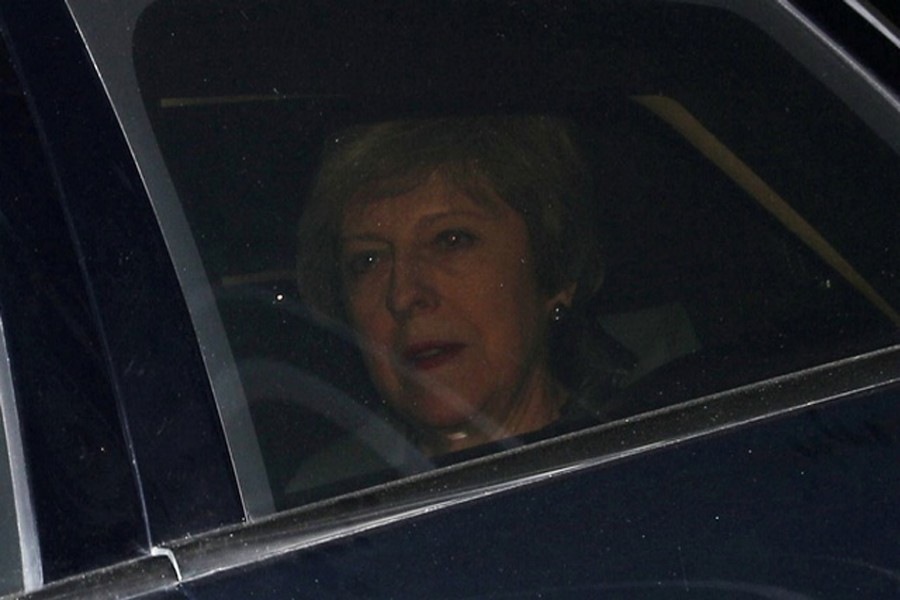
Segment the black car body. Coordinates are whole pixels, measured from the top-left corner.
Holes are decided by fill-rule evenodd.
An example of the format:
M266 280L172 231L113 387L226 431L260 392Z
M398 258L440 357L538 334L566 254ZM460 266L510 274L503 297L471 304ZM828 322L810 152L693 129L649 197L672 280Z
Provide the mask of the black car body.
M0 593L14 597L205 598L894 598L900 596L900 315L900 235L896 208L900 185L900 34L873 4L774 1L357 3L6 0L0 6L3 44L0 168L0 449ZM628 198L605 212L608 279L596 302L598 323L624 356L625 408L605 421L439 461L424 457L288 493L296 456L349 431L378 456L389 456L392 432L375 425L366 406L367 382L345 333L320 329L291 289L296 219L329 123L404 115L536 111L562 113L579 123L611 196Z

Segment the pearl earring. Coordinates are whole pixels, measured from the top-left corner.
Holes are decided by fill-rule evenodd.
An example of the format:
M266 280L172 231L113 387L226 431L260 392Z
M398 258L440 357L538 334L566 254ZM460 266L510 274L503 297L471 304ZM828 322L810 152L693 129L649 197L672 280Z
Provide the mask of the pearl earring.
M553 308L551 317L553 322L560 322L565 319L568 308L566 305L560 302L556 304Z

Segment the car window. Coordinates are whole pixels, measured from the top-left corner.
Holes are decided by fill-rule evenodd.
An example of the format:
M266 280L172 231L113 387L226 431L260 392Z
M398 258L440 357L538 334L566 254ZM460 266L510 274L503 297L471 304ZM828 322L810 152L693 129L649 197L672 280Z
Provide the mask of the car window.
M24 589L25 577L25 554L20 543L19 521L28 522L27 515L22 515L17 508L17 499L20 503L19 508L27 511L21 486L23 482L22 478L14 479L18 462L21 458L21 441L18 435L18 420L14 402L9 361L3 331L2 317L0 320L0 426L0 499L0 595ZM0 85L2 85L2 101L6 101L7 97L15 95L18 90L5 49L0 45ZM9 126L4 122L0 122L0 127L4 130ZM19 486L19 494L15 493Z
M146 542L137 489L112 387L107 378L104 353L95 326L77 257L57 197L52 175L27 105L27 96L14 75L6 49L0 48L0 275L0 405L8 450L3 458L4 471L14 479L11 487L3 478L1 535L10 536L22 548L10 556L8 547L0 549L3 585L35 586L138 555Z
M644 412L895 343L900 322L893 199L899 190L896 113L808 32L788 46L775 35L783 23L763 14L757 20L773 32L724 9L667 2L541 4L462 2L447 6L340 3L191 3L163 0L142 12L131 39L136 80L162 163L149 159L148 189L170 178L175 204L151 193L174 255L194 302L194 317L236 466L264 496L249 512L291 507L577 428ZM180 246L194 249L199 262L178 258Z

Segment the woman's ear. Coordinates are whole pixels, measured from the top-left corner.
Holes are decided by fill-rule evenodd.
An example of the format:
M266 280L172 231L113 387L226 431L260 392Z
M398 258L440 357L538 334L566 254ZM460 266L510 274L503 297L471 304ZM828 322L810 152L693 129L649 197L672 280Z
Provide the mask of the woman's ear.
M571 282L565 286L548 300L547 305L548 312L553 311L558 305L562 305L567 308L571 307L577 288L577 282Z

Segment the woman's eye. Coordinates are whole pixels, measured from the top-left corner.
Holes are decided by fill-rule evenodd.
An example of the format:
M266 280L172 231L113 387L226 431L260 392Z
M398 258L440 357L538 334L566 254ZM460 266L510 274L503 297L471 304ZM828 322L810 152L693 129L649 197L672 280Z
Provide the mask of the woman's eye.
M457 249L467 247L473 244L477 239L475 235L469 232L462 230L449 230L441 232L436 238L435 241L438 246L444 249Z
M373 270L379 263L381 259L380 254L374 251L357 252L350 256L346 263L346 267L348 271L352 276L357 277L361 276Z

